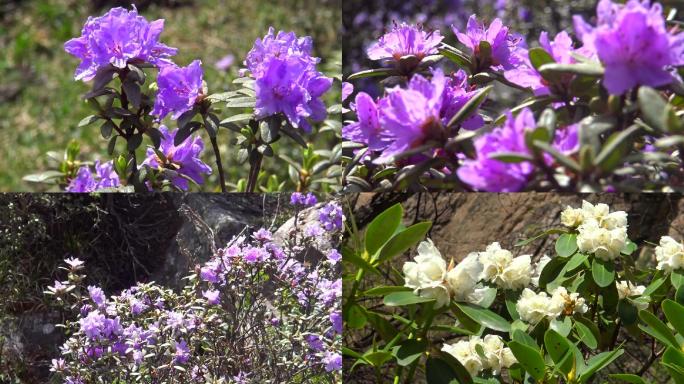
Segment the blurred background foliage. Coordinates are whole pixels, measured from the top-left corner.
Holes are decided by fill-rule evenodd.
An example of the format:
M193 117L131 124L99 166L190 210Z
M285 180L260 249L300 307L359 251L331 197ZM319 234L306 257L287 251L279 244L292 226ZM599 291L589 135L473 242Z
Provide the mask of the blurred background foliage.
M341 0L128 0L2 0L0 4L0 130L0 191L45 190L46 186L22 181L22 176L51 167L45 154L49 151L62 152L72 139L81 142L81 160L107 159L106 149L107 141L101 137L96 125L77 128L79 121L92 113L81 97L91 85L74 81L72 77L78 61L63 51L63 42L80 35L81 28L88 16L100 16L113 6L129 6L132 2L149 21L163 17L166 21L161 41L180 50L174 61L180 65L188 65L194 58L202 61L210 94L235 89L237 85L231 84L255 39L266 34L269 26L314 37L314 54L323 59L319 69L330 76L339 74L342 53L340 32ZM219 138L228 180L234 182L247 175L247 166L237 164L237 149L232 131L221 130ZM286 153L296 161L301 159L301 150L292 140L282 140L275 152ZM265 161L265 171L279 175L280 182L288 177L287 169L280 161ZM330 149L336 142L335 135L329 132L316 138L316 147ZM226 70L219 70L214 64L228 55L234 56L233 64ZM339 100L339 83L325 97L329 106ZM203 189L212 190L218 185L215 171ZM242 112L238 110L224 110L220 117L225 118ZM205 163L214 164L212 151L205 151Z

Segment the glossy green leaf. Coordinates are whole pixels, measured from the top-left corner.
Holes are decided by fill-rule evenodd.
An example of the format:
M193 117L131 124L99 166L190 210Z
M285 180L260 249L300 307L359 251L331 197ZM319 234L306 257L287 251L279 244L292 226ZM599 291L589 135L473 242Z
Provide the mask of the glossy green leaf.
M582 373L579 378L579 380L582 384L586 382L597 372L609 365L618 358L624 353L624 349L615 349L617 350L603 352L596 355L589 359L587 367Z
M412 289L408 287L402 286L378 286L365 291L360 295L365 296L384 296L390 293L408 291L412 291Z
M348 327L354 329L359 329L364 327L367 323L366 310L361 306L356 304L352 304L348 309L344 317L345 322L346 322Z
M435 301L435 298L428 298L417 296L413 292L409 291L410 292L395 292L391 293L384 297L383 303L388 306L403 306L415 304Z
M469 317L483 326L498 331L507 332L512 328L509 322L499 315L487 309L479 307L474 305L461 303L456 303L455 305Z
M395 355L397 359L397 363L401 366L407 366L411 364L419 358L426 351L427 345L426 341L419 341L415 339L409 339L400 343L395 349Z
M647 384L647 383L642 377L632 374L610 374L609 377L616 380L629 383L636 384Z
M382 248L376 263L381 263L403 253L423 240L424 240L431 227L432 223L428 221L415 224L395 234Z
M662 309L666 317L669 322L678 333L684 335L684 306L670 299L665 299L662 304Z
M348 77L346 81L349 81L363 78L374 77L385 77L394 76L399 74L396 69L392 68L380 68L376 69L373 69L361 71L353 74Z
M529 346L516 341L510 341L508 346L519 363L525 370L528 374L537 380L543 380L545 373L545 364L543 358L538 350Z
M576 252L578 248L577 243L577 235L573 233L568 233L560 236L557 240L555 244L555 249L558 255L562 257L567 257L571 256Z
M578 336L578 339L583 343L590 349L596 349L598 346L598 341L596 337L590 328L586 325L580 322L575 322L574 326Z
M644 324L639 324L639 328L643 331L652 336L665 345L670 346L676 349L679 349L679 344L672 332L665 323L664 323L653 314L646 310L640 310L638 316Z
M596 257L595 257L592 264L592 276L594 280L598 286L604 288L610 285L614 281L615 275L614 264L611 262L605 261Z
M401 204L397 203L384 211L374 218L368 226L365 235L365 247L368 254L372 255L376 253L392 236L401 223L403 215L403 209Z
M557 332L549 328L544 335L544 345L546 350L554 363L556 363L557 368L566 375L571 372L574 366L574 354L569 341Z
M468 118L475 114L480 105L484 102L488 94L494 87L490 85L481 89L465 104L463 106L452 118L447 125L447 127L455 127L461 124Z

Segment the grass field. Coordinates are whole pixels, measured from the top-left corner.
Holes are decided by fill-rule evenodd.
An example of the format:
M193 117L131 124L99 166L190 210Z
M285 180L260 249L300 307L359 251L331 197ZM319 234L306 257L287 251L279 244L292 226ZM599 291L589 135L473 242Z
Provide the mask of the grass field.
M81 27L89 15L101 15L118 1L43 0L0 1L0 131L0 191L20 191L45 190L45 186L21 181L26 174L46 170L49 165L45 153L52 150L63 151L71 139L81 142L83 161L106 157L106 140L101 138L97 125L78 128L79 120L92 113L81 97L89 88L89 84L73 81L73 73L79 61L64 52L62 46L65 41L80 34ZM314 37L315 54L323 59L321 69L328 74L340 73L341 41L338 33L341 19L341 0L262 0L252 1L230 0L159 0L142 2L140 12L150 20L161 18L166 20L161 41L180 50L174 60L180 65L187 65L194 59L202 60L210 94L234 88L230 81L235 77L242 61L256 38L264 35L270 26ZM228 180L235 182L238 176L246 176L246 169L236 163L236 147L232 145L228 130L222 130L219 138ZM217 70L213 65L228 53L236 57L233 66L226 72ZM286 177L287 169L279 161L270 161L270 170ZM287 144L278 149L296 155L294 146ZM330 91L327 96L331 102L339 97L338 91ZM207 150L205 162L213 165L213 158ZM204 189L219 185L211 180Z

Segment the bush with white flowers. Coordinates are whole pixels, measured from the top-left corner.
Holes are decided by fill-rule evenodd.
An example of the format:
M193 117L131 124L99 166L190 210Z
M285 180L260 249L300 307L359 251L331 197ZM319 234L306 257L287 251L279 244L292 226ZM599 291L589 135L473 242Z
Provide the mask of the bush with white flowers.
M352 373L364 366L372 368L378 380L392 380L396 383L426 380L431 383L589 383L604 380L645 383L640 376L656 363L680 384L684 377L684 244L665 236L657 247L644 244L644 249L656 252L649 267L635 264L638 246L627 236L628 221L627 212L613 211L605 204L592 204L585 201L581 207L567 207L560 215L561 225L515 245L523 246L548 236L556 236L553 254L538 258L506 249L498 241L467 255L444 255L427 236L431 222L421 222L408 227L402 226L403 210L399 203L374 218L363 232L350 227L344 258L346 267L343 312L346 330L351 334L362 334L374 341L364 347L352 341L344 351L345 363ZM628 358L625 333L652 344L652 357L638 362L634 371L616 373L616 360ZM398 269L394 258L414 248L416 253ZM375 277L380 275L392 283L363 290Z

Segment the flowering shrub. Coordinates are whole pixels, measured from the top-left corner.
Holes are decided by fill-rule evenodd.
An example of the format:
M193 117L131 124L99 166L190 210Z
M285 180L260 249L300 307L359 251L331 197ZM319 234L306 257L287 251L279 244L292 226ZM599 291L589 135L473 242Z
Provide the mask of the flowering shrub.
M622 211L612 211L604 204L593 205L585 201L580 208L566 207L561 216L562 227L551 229L516 245L527 245L547 236L558 235L554 248L555 254L533 261L530 255L516 255L496 242L457 261L442 254L427 237L431 222L420 222L408 227L400 225L404 209L398 204L381 213L368 224L364 234L352 228L344 253L349 290L345 287L343 310L346 330L351 333L371 330L374 342L361 351L347 348L344 352L352 371L366 365L374 370L378 378L390 376L396 383L420 380L419 372L424 372L428 383L517 382L554 382L585 383L603 381L609 372L612 382L646 383L641 377L656 361L678 382L684 378L682 344L684 306L682 296L684 245L665 235L655 249L655 265L636 268L637 246L627 236L628 215ZM625 353L625 331L644 343L647 338L652 344L651 357L646 361L638 361L634 372L617 372L611 364ZM417 254L398 271L392 260L415 246ZM373 276L383 276L390 284L359 290ZM670 325L660 320L660 308Z
M525 190L666 190L679 187L682 174L682 126L680 104L684 91L679 73L684 57L680 45L684 37L673 18L678 13L651 1L630 0L623 4L607 0L601 0L596 9L595 22L586 21L581 15L574 15L574 36L564 30L554 36L542 31L537 42L528 42L498 18L487 22L472 14L464 29L453 25L450 31L429 30L418 25L397 23L366 50L368 58L376 63L376 67L349 75L345 84L349 115L342 134L345 144L343 184L350 190L381 190L423 187L429 188L505 192ZM362 90L354 94L353 82L360 79L375 80L385 90L376 99Z
M71 192L88 192L100 190L188 190L191 184L201 185L209 174L218 173L218 186L212 189L226 191L230 181L226 180L219 148L219 130L224 127L231 131L239 163L249 163L249 175L229 184L238 191L275 191L283 188L286 182L261 171L264 158L277 158L290 163L291 189L302 190L316 189L327 191L336 188L338 150L315 151L313 145L315 135L330 132L333 138L337 136L334 115L340 112L339 105L327 107L321 98L333 87L333 79L322 74L317 67L321 59L313 56L313 39L271 28L265 36L256 40L244 63L246 67L235 82L239 88L230 92L212 93L204 80L201 60L195 60L185 67L173 61L178 50L161 42L164 20L148 21L134 9L114 8L102 16L88 18L79 36L64 43L65 51L80 60L73 79L92 82L92 89L83 98L94 108L94 114L86 117L79 123L79 127L98 123L103 138L109 140L107 147L111 160L98 160L93 170L91 164L79 162L76 144L69 148L58 170L25 177L29 181L58 183ZM284 136L300 146L301 163L277 152L277 142ZM208 139L215 160L211 166L200 160L205 144L199 133ZM220 119L220 113L230 110L244 111ZM148 147L143 159L139 159L143 145ZM163 124L168 116L173 127Z
M197 265L179 292L153 283L140 283L118 294L107 296L100 287L86 284L85 263L75 258L66 259L67 280L56 280L46 291L64 312L67 320L61 325L69 337L61 348L61 356L52 360L51 372L65 383L140 383L195 382L200 383L339 382L342 360L340 352L342 321L340 308L341 282L339 275L340 254L334 247L340 241L342 213L338 203L333 201L297 213L286 233L273 233L265 228L233 239L202 265ZM293 205L302 208L316 204L315 195L297 195L292 196ZM312 216L315 220L305 220L304 215Z

